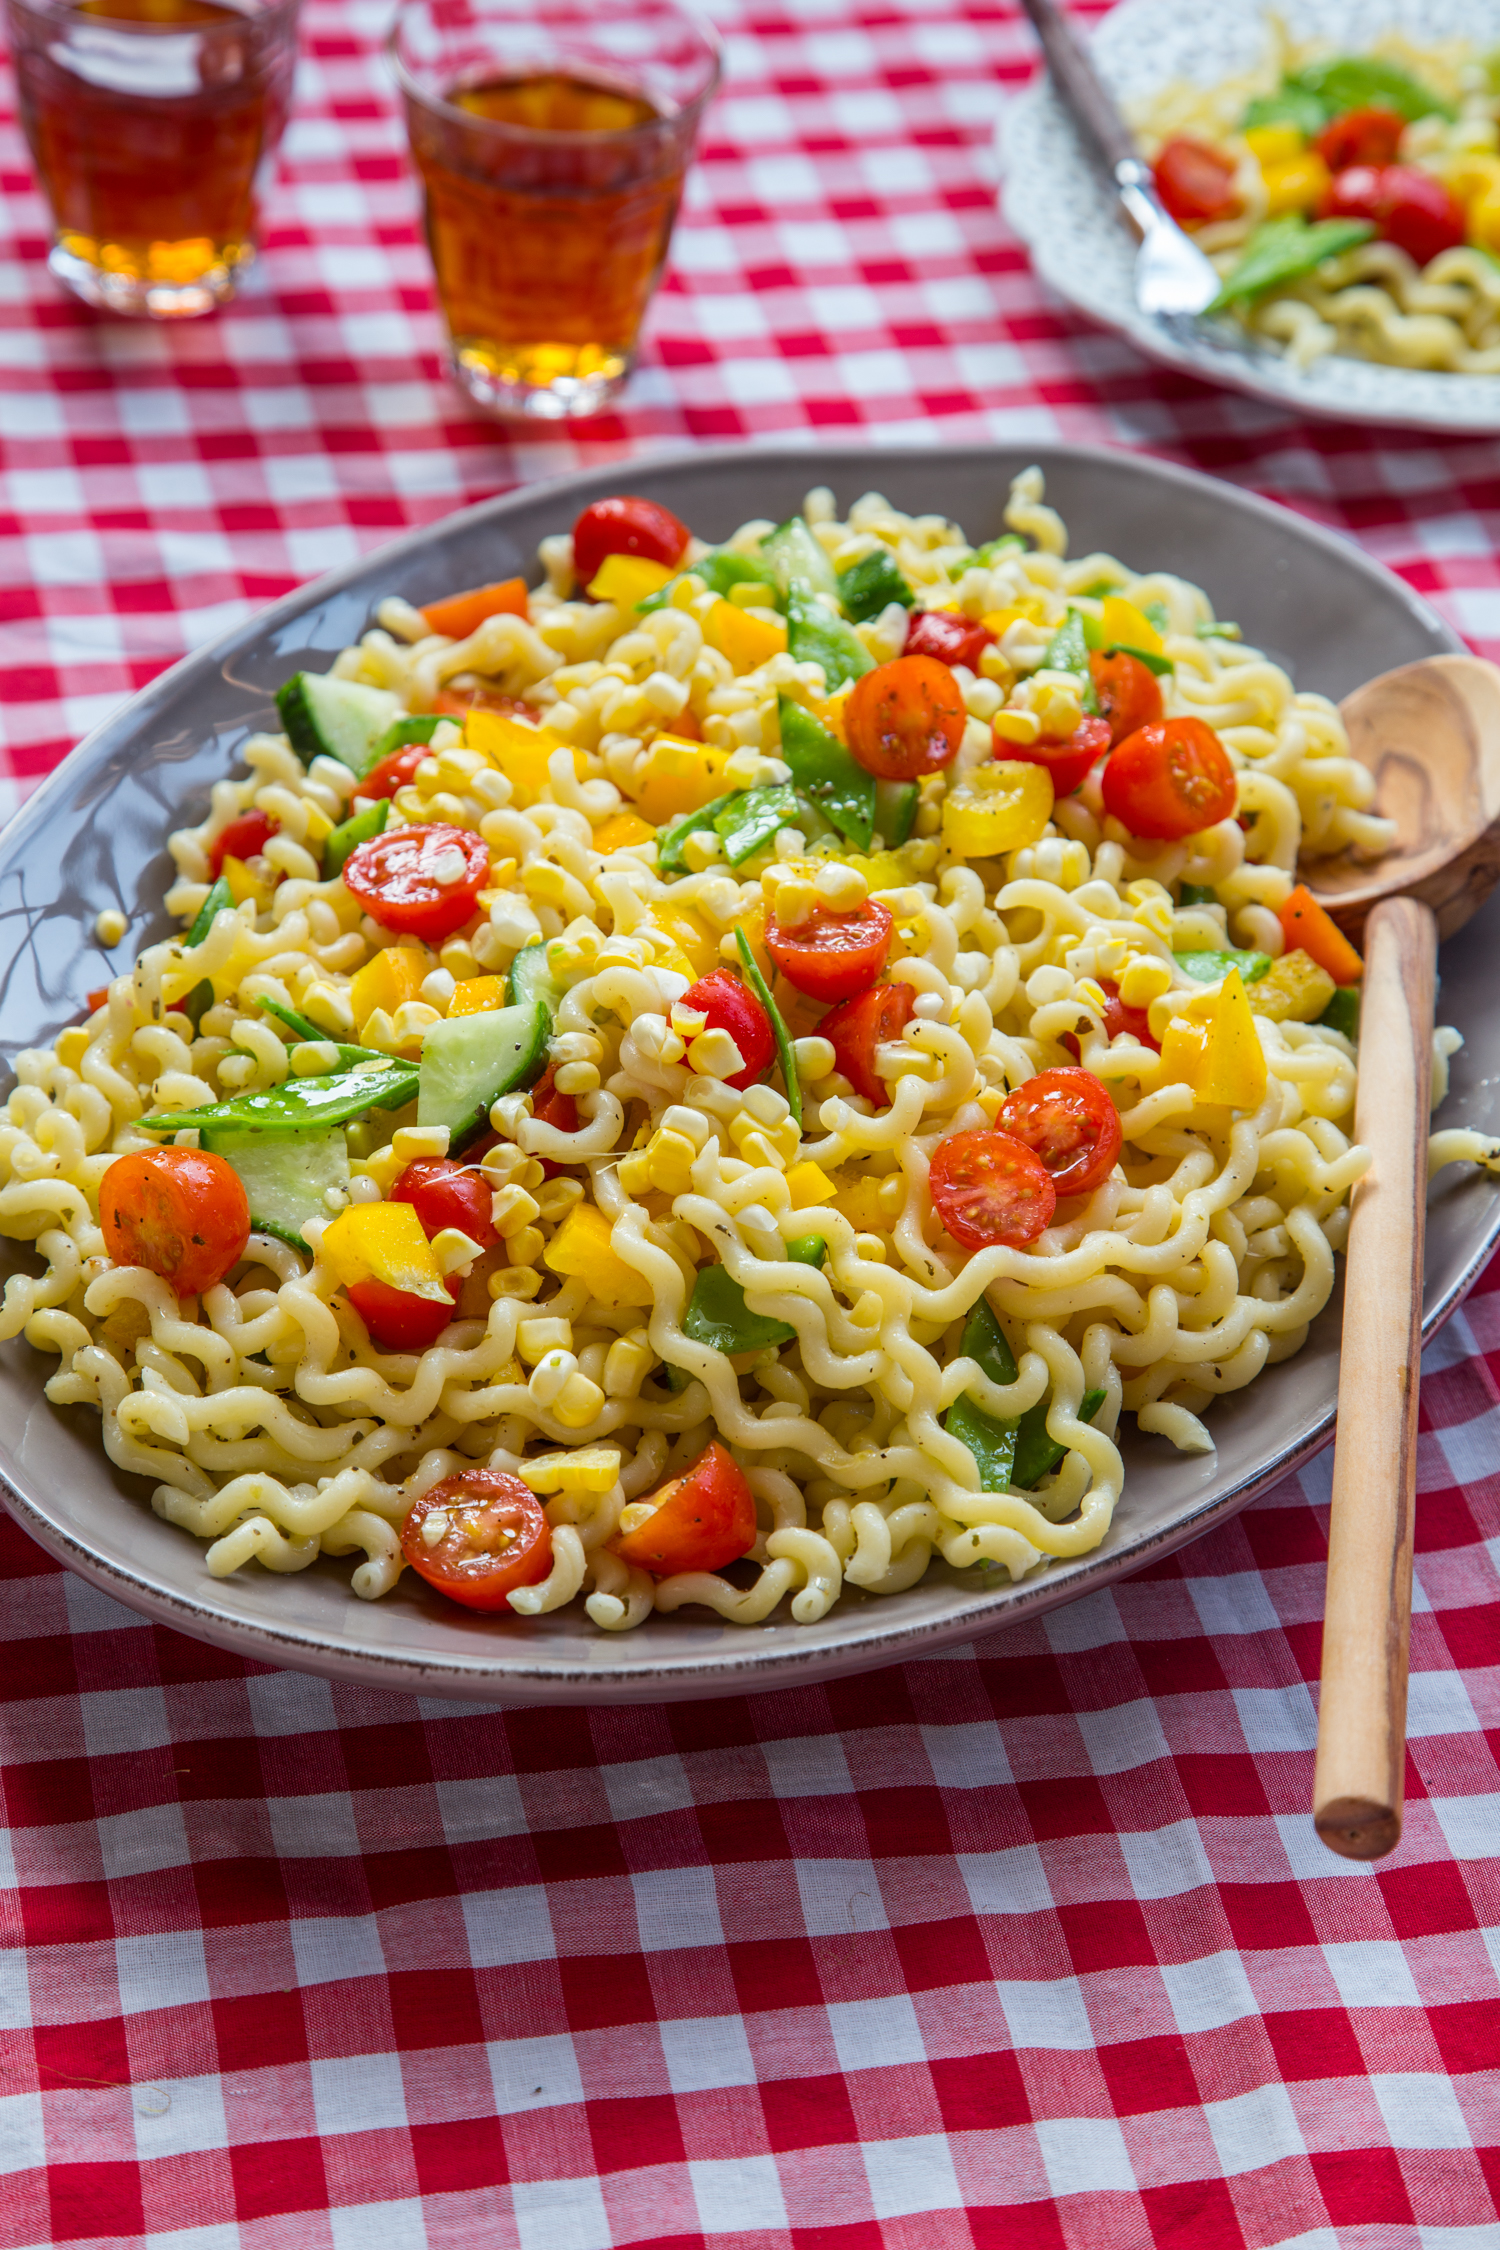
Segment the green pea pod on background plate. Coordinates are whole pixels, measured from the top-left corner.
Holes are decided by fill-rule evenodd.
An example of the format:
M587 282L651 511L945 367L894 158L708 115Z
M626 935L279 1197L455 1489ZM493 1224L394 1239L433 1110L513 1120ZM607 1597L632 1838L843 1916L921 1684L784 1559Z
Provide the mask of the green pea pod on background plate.
M1240 259L1224 281L1217 296L1206 309L1209 316L1311 272L1324 261L1369 239L1376 230L1368 220L1330 219L1310 223L1298 212L1263 222L1251 236Z
M1374 55L1339 55L1303 68L1282 90L1294 89L1319 101L1328 118L1373 106L1394 111L1409 123L1434 114L1452 123L1458 116L1454 106L1392 62Z

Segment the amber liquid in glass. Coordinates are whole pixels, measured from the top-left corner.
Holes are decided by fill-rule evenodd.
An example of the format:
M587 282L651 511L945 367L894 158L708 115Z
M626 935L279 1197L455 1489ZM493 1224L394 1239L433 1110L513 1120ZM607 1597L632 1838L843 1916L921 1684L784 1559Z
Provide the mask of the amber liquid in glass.
M265 40L254 19L215 0L78 0L69 15L79 29L69 47L19 46L15 56L22 120L65 255L119 283L187 290L216 274L229 274L252 253L256 213L256 176L263 152L274 148L284 116L288 70L267 72L261 50ZM109 24L161 27L155 37L130 40L135 67L121 39L94 54L82 36L90 18ZM157 44L164 34L210 34L164 53Z
M523 128L525 134L490 134L414 108L410 119L413 151L424 182L428 241L454 354L471 387L499 398L559 389L605 394L624 375L670 239L688 151L687 138L642 95L560 74L465 83L448 89L446 102L477 121Z

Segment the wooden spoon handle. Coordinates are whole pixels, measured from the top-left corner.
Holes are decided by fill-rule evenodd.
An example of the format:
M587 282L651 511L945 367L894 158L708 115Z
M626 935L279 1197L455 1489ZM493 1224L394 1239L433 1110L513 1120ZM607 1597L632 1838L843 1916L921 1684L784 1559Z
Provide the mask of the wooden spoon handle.
M1355 1137L1372 1150L1372 1168L1354 1190L1347 1258L1313 1815L1322 1841L1345 1858L1371 1859L1388 1853L1401 1838L1428 1133L1437 925L1428 906L1400 896L1375 905L1367 921Z

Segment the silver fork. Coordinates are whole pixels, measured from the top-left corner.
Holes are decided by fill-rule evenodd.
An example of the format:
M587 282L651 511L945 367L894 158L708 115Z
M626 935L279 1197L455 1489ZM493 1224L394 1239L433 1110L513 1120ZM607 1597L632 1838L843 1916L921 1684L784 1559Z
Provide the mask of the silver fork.
M1055 0L1021 0L1037 32L1057 91L1083 136L1112 178L1123 213L1140 241L1134 276L1136 301L1145 314L1170 321L1188 319L1203 312L1219 291L1220 279L1207 257L1166 212L1157 198L1150 168L1139 156L1125 122Z

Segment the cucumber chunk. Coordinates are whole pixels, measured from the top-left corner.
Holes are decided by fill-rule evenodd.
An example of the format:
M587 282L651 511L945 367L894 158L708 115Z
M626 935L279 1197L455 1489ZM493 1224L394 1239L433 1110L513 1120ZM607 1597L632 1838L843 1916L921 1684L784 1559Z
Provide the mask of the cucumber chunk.
M512 1004L528 1006L540 1003L547 1011L549 1018L554 1020L565 995L565 988L558 984L551 974L546 943L542 940L534 940L521 948L512 961L508 982L509 998Z
M432 1026L425 1036L419 1069L418 1124L449 1127L451 1151L458 1148L484 1128L492 1103L502 1095L531 1085L542 1073L552 1026L550 1012L543 1002L534 1001L442 1021Z
M916 782L880 779L876 781L874 828L883 837L886 849L897 849L909 839L918 809L919 791Z
M794 581L801 580L815 590L838 597L840 592L838 576L829 556L801 515L789 519L767 535L762 543L761 555L772 570L778 588L785 596Z
M347 1197L350 1175L346 1136L342 1130L296 1135L274 1140L255 1134L226 1130L201 1134L202 1146L225 1158L239 1175L246 1190L255 1230L269 1231L306 1249L301 1227L314 1217L326 1220L336 1214L327 1197L331 1189Z
M381 798L365 805L364 809L333 829L324 841L322 861L322 878L326 882L341 874L346 863L360 845L383 833L386 829L392 808L391 799Z
M430 744L438 727L446 723L461 726L462 722L453 714L407 714L392 722L377 739L372 748L369 766L365 770L401 749Z
M362 776L375 761L377 747L384 734L404 712L400 698L393 693L335 677L299 672L282 685L275 699L291 745L308 766L319 755L331 755Z

